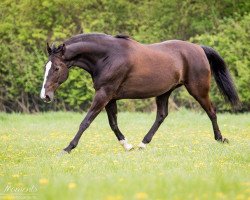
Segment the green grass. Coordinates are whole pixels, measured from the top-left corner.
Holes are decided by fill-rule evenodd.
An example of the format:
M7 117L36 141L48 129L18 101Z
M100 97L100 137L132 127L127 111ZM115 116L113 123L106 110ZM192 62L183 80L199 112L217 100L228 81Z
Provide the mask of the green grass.
M25 199L29 198L46 199L105 199L109 200L136 199L243 199L249 199L250 193L250 114L233 115L229 114L218 114L219 124L223 135L229 139L230 144L220 144L214 140L210 122L206 115L185 110L170 113L145 151L136 150L129 152L125 152L117 141L108 124L106 113L101 113L84 134L77 148L70 154L58 159L56 155L68 144L73 137L84 115L77 113L69 113L63 112L28 115L18 114L8 114L0 113L0 198L7 199ZM140 113L119 113L118 117L121 130L133 145L138 145L154 121L155 113L146 114ZM13 189L29 189L32 191L9 191Z

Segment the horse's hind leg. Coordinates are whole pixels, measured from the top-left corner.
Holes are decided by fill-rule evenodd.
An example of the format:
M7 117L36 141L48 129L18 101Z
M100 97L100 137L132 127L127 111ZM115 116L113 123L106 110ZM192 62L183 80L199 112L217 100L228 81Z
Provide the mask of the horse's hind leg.
M133 147L132 145L128 143L126 139L119 129L118 127L117 120L117 105L115 100L111 100L106 106L105 108L107 113L110 126L119 141L124 148L124 149L128 151L132 149Z
M223 138L218 126L217 119L216 110L211 101L208 94L209 90L209 85L201 82L200 84L189 85L185 85L189 93L198 101L201 106L206 112L212 123L214 134L215 140L223 142L227 142L229 141L225 138Z
M172 91L172 90L168 92L161 95L157 97L156 98L157 110L157 114L156 119L154 123L149 131L145 136L141 143L139 144L139 148L145 148L147 143L148 144L151 141L154 135L158 129L161 124L167 116L168 114L168 100L170 95Z

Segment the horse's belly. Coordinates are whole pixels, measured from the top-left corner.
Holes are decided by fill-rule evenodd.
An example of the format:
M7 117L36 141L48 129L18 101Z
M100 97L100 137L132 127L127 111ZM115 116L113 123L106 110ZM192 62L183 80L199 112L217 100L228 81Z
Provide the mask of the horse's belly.
M118 90L117 95L117 99L128 98L134 99L135 98L148 98L161 95L162 94L168 91L174 87L174 86L178 85L179 78L178 74L176 77L175 73L167 73L163 71L162 72L146 74L148 73L145 73L136 75L132 75L127 78L121 85Z

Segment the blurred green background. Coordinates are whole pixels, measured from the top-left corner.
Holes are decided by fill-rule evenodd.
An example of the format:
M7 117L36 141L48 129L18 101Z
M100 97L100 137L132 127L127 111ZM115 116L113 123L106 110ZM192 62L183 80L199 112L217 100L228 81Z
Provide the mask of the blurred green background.
M86 111L91 102L93 93L92 82L88 73L76 68L71 70L69 80L58 89L55 102L51 104L45 104L40 100L39 95L43 78L43 67L47 60L46 49L46 41L59 43L73 35L81 33L100 32L113 35L121 33L129 35L136 40L143 43L151 43L174 39L186 40L215 48L226 61L236 84L242 104L242 111L250 111L250 23L250 1L242 0L162 0L155 1L151 0L140 1L136 0L127 1L123 0L76 0L72 1L66 0L39 0L35 1L29 0L1 0L0 5L0 111L11 112L34 112L50 110L59 110ZM175 109L181 106L196 109L201 108L183 88L174 92L171 98L170 106ZM131 111L150 111L155 109L153 99L145 100L124 100L119 102L119 109ZM214 103L220 111L227 111L231 108L225 104L213 80L211 91L211 96Z

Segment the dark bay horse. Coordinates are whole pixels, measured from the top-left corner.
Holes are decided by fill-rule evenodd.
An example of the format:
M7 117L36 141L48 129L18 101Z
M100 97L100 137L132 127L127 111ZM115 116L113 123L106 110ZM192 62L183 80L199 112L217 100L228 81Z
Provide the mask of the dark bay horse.
M157 113L155 121L151 128L139 145L140 148L145 148L147 144L151 141L153 136L168 114L168 100L172 91L178 87L184 85L188 91L199 103L206 112L212 123L215 140L223 142L228 142L228 140L222 136L217 123L216 111L209 98L209 94L211 75L214 75L217 85L227 101L233 106L238 106L239 100L234 84L224 61L216 51L209 47L199 45L183 41L173 40L160 43L146 45L137 42L127 36L119 35L114 37L106 34L82 34L72 37L56 48L53 45L52 49L47 43L47 49L49 56L49 60L46 65L43 85L40 96L44 101L49 102L53 100L55 90L68 78L69 70L71 66L77 66L85 70L91 74L95 91L95 95L91 106L87 114L81 123L78 131L74 138L64 150L69 153L76 147L83 133L104 107L106 110L111 128L119 141L126 150L134 148L125 138L118 127L117 120L117 108L116 101L120 99L141 99L145 98L156 97Z

